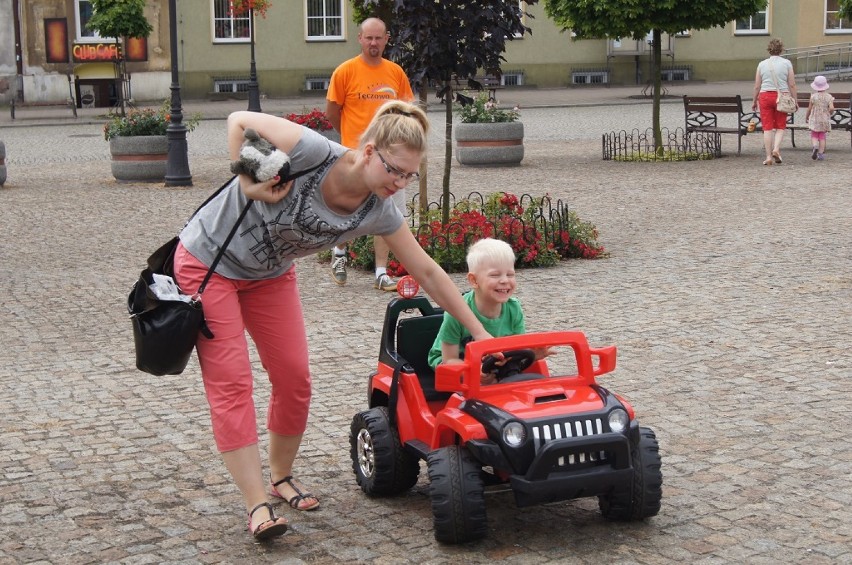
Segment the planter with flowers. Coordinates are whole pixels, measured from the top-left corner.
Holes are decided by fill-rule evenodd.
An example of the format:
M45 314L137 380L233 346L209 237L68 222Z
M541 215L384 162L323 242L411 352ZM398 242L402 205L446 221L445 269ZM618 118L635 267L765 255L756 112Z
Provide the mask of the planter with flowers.
M168 145L166 133L169 122L169 103L167 99L158 109L148 108L129 111L125 116L113 115L104 126L104 138L110 143L111 171L116 180L134 182L156 182L165 180ZM182 122L188 131L192 131L201 119L199 113Z
M466 254L470 245L482 238L491 237L507 241L516 253L516 268L537 268L553 266L563 259L596 259L608 257L608 253L598 240L598 232L594 224L583 220L561 200L554 201L549 195L534 197L528 194L517 195L506 192L498 192L486 196L474 191L466 197L455 202L451 210L449 224L443 224L441 206L436 202L431 203L418 225L410 225L412 232L423 249L448 272L463 272L467 271ZM373 237L363 235L348 244L348 264L368 271L374 268ZM405 268L391 255L388 265L388 273L395 277L406 274ZM320 261L331 261L331 252L319 253Z
M480 93L469 103L460 107L458 111L460 122L454 127L456 142L456 158L459 163L465 165L517 165L522 161L524 154L523 138L524 134L523 123L519 121L520 114L518 108L508 109L499 108L497 102L489 99L486 93Z
M325 112L317 108L313 108L311 111L305 110L301 113L291 113L284 116L288 120L313 130L333 141L340 143L340 134L334 129Z

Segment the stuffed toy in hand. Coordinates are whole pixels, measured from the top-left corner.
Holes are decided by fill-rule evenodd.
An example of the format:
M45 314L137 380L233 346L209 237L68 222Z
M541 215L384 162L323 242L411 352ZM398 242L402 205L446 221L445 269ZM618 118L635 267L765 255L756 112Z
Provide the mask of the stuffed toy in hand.
M244 130L245 140L241 146L238 160L232 162L230 166L231 172L238 175L245 174L251 177L257 182L266 182L278 176L282 184L289 174L290 170L290 159L288 155L274 147L270 142L263 138L254 129L248 128Z

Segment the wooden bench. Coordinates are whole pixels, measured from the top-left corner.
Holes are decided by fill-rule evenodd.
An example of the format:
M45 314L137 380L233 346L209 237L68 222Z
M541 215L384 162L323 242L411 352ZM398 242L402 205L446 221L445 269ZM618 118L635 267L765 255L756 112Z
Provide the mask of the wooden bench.
M690 96L685 94L683 98L685 117L685 129L687 134L695 132L700 133L707 133L715 135L720 139L721 134L737 134L738 149L736 154L741 155L741 139L747 134L748 118L742 107L742 100L740 95L724 97ZM730 114L735 115L734 124L729 127L719 125L718 114Z
M78 117L76 103L71 98L63 102L23 102L17 101L13 98L10 105L11 116L12 120L16 119L16 108L20 109L35 108L67 108L71 109L74 118Z
M496 101L496 91L505 88L501 83L500 79L491 75L486 76L480 76L474 77L474 81L480 84L483 90L489 90L489 101Z
M834 98L835 109L830 118L832 126L832 132L841 132L846 131L850 133L850 144L852 144L852 108L850 108L850 93L831 93ZM787 119L787 128L790 132L791 144L796 148L795 135L797 131L810 132L808 124L804 122L804 116L810 101L810 91L796 93L800 111L794 114L790 114ZM756 131L763 131L759 113L755 112L749 112L744 116L743 121L746 127L752 118L757 120ZM796 124L795 117L801 112L802 122Z

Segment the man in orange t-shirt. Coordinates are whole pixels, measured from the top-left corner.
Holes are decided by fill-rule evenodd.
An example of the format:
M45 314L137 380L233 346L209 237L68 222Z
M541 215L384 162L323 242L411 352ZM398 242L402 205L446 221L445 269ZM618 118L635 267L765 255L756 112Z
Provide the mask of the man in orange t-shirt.
M342 145L352 149L357 149L362 134L381 105L390 99L413 101L414 97L409 81L402 68L397 64L382 57L389 38L385 23L379 18L367 18L360 26L358 36L361 51L359 55L340 64L332 75L327 95L327 115L335 130L340 131ZM382 237L374 237L376 273L375 288L386 291L394 291L397 283L386 273L389 249ZM342 285L346 283L346 249L334 247L332 261L332 272L335 282ZM404 215L406 211L406 197L404 188L396 192L392 198Z

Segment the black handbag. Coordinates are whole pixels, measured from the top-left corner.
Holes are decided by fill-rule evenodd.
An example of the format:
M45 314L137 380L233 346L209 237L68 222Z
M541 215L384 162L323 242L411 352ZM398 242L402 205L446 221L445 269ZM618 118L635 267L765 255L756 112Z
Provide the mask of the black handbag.
M132 323L136 356L136 366L140 370L157 376L182 373L187 364L200 332L208 338L214 338L204 319L201 296L224 252L253 202L249 200L219 250L197 292L191 296L186 296L180 288L176 287L181 296L166 300L159 298L152 289L155 274L164 275L174 279L174 256L179 240L178 236L173 238L154 252L148 259L148 267L142 271L139 278L134 284L128 296L128 310ZM201 205L189 219L230 184L230 179Z
M139 278L134 284L128 296L128 310L132 323L136 355L136 365L139 370L156 376L181 374L187 365L200 333L211 340L214 336L205 323L201 297L206 287L226 249L253 203L249 199L219 250L196 293L190 296L185 295L181 289L175 285L183 299L165 300L159 299L151 288L155 274L169 276L174 282L174 256L179 240L178 236L173 238L154 252L148 259L148 267L142 271ZM331 154L329 149L329 155L318 164L308 169L288 175L280 184L288 182L317 169L325 163ZM214 193L190 216L190 220L233 181L234 176Z

